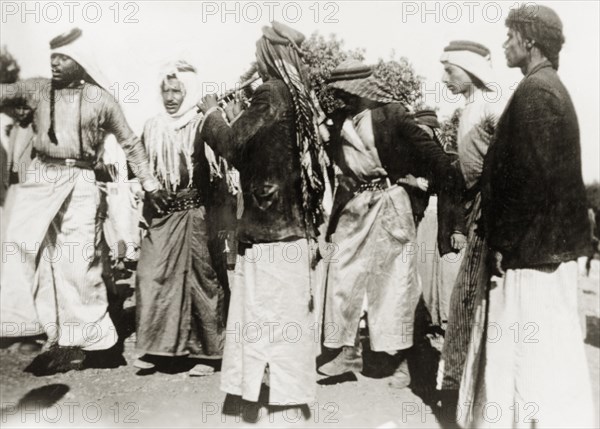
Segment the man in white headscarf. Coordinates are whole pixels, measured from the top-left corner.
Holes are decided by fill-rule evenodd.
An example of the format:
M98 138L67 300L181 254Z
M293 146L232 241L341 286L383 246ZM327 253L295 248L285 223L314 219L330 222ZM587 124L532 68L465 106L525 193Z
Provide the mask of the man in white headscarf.
M164 72L160 86L165 111L147 121L144 129L143 140L150 159L151 169L158 179L161 187L169 192L172 201L165 214L147 212L149 231L142 244L136 282L137 322L137 349L143 356L134 363L137 368L152 369L155 365L168 362L163 357L198 355L219 359L223 352L225 323L224 289L219 281L209 249L209 230L208 213L213 179L221 178L212 150L203 144L194 147L195 136L203 116L197 112L196 104L200 97L200 82L195 69L185 62L178 62ZM213 367L198 364L192 370L189 375L206 375L213 372Z
M124 150L151 203L159 210L166 208L167 198L149 169L148 159L141 142L132 132L118 103L108 92L109 84L94 62L94 52L83 37L81 30L75 29L50 41L52 80L18 82L0 87L0 106L14 98L25 97L35 111L33 119L36 134L33 146L36 157L27 171L24 183L11 187L7 198L2 241L1 308L1 336L20 337L47 334L47 346L66 346L80 348L87 352L111 349L117 343L117 333L108 312L107 291L102 275L108 249L103 240L99 210L102 198L96 182L93 170L101 155L105 135L112 132ZM86 352L86 361L92 365L101 354Z
M485 284L489 278L486 261L487 255L487 245L477 223L481 215L481 198L479 185L483 164L501 109L500 103L489 102L496 97L489 97L493 75L489 48L473 41L452 41L444 50L440 60L444 68L443 81L452 93L464 96L466 104L460 115L457 135L458 159L465 183L466 190L463 197L467 228L467 244L450 300L448 322L438 375L438 386L442 391L442 406L448 409L448 415L453 415L473 325L477 288Z

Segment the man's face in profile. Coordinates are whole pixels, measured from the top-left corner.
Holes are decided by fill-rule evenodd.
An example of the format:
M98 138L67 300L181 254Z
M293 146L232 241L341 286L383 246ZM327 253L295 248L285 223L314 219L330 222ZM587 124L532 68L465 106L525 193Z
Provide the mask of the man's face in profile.
M529 52L526 46L526 42L519 32L513 29L508 29L507 38L503 45L505 55L508 67L514 68L515 67L522 67L526 65Z

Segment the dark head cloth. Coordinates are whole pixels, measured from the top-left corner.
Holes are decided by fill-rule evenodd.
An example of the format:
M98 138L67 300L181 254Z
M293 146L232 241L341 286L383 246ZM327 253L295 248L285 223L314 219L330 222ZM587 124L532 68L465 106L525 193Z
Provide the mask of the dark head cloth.
M391 103L400 101L394 92L385 81L375 76L374 71L371 67L367 66L355 59L348 59L340 64L332 71L331 76L328 80L328 85L332 88L340 90L353 95L381 103Z
M82 33L82 30L78 28L73 28L73 29L54 38L50 41L50 49L55 49L69 44L81 37Z
M562 31L563 27L562 22L554 10L546 6L529 3L521 6L517 9L513 9L510 11L506 21L507 24L514 23L534 23L541 24L547 27Z
M425 109L427 110L421 110L416 112L414 116L417 123L421 124L426 125L432 128L440 128L440 126L436 112L433 110Z
M490 56L490 52L488 48L481 44L472 41L462 40L452 41L444 49L445 52L458 51L469 51L477 54L485 58Z
M361 79L369 77L373 72L372 67L363 64L357 60L351 59L345 61L340 64L332 71L330 76L327 80L327 82L333 82L337 81L346 80Z
M277 21L272 21L271 27L265 26L262 28L262 32L265 38L267 38L272 44L279 45L285 45L290 44L298 49L305 39L304 35L298 31L293 29L290 27Z
M292 104L295 112L296 132L296 141L301 169L300 173L305 225L309 234L317 236L319 226L324 222L324 215L322 201L325 189L325 168L328 163L323 147L318 135L318 109L310 85L310 77L306 64L301 60L302 52L300 46L305 38L303 34L283 24L273 21L272 27L262 27L263 36L256 42L256 53L257 63L262 65L267 72L268 78L281 79L287 87L293 100Z

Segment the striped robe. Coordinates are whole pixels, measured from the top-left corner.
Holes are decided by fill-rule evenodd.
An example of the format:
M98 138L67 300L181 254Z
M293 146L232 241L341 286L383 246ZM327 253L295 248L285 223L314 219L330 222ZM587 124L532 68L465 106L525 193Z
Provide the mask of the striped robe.
M468 233L466 250L451 297L448 322L438 375L438 388L445 390L459 390L463 370L472 329L476 293L480 282L487 282L489 275L486 264L487 256L487 246L481 233L477 228L477 222L481 215L481 196L478 190L478 184L483 165L483 161L490 143L489 135L483 132L484 123L489 120L495 122L498 116L500 107L498 103L491 103L487 101L481 90L476 90L462 112L457 133L457 140L460 166L468 191L466 200Z

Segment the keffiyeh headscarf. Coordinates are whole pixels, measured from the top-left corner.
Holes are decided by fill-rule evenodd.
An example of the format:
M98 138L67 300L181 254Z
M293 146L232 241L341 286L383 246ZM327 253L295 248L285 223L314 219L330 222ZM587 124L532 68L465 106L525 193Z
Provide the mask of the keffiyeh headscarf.
M299 45L305 37L293 29L273 21L273 27L263 27L264 36L257 41L257 61L265 66L270 76L283 80L291 93L294 105L296 124L296 138L301 167L302 193L306 227L311 228L318 234L317 228L323 223L323 212L322 203L325 187L325 168L327 164L327 160L323 147L319 138L317 120L318 116L316 102L310 89L309 78L301 57Z
M403 102L397 97L386 87L386 83L374 76L372 68L363 64L359 61L354 59L349 59L338 65L332 72L328 81L331 88L342 90L347 93L381 103Z
M67 56L79 64L85 71L90 78L99 86L110 92L110 88L111 84L102 71L101 67L97 63L95 54L96 50L89 40L84 37L81 29L75 28L69 32L56 37L50 41L51 54L59 54Z
M462 40L460 41L452 41L444 49L444 51L439 62L452 64L457 66L479 79L486 89L491 90L490 84L494 81L494 77L491 62L491 55L489 49L483 45L475 42Z
M188 172L189 180L187 186L192 187L193 171L193 162L192 158L196 131L201 118L195 107L201 95L201 86L199 78L194 67L183 61L179 61L167 67L161 74L160 89L171 78L177 79L181 84L184 98L177 112L172 114L164 112L149 120L146 124L144 130L144 141L149 157L151 169L166 189L171 192L179 189L181 182L181 161L185 162L185 166ZM213 152L209 149L205 151L211 170L211 176L220 176L217 163Z
M90 41L83 37L82 29L75 28L67 32L55 37L50 42L51 54L58 54L66 56L70 58L78 64L84 71L87 76L85 80L97 85L109 92L110 83L103 73L97 62L94 54L95 50ZM48 131L48 136L51 142L55 144L59 143L55 132L56 122L55 114L56 90L54 82L52 82L50 94L50 127ZM81 136L81 116L79 119L79 141L81 155L83 155ZM80 103L84 97L80 96Z

